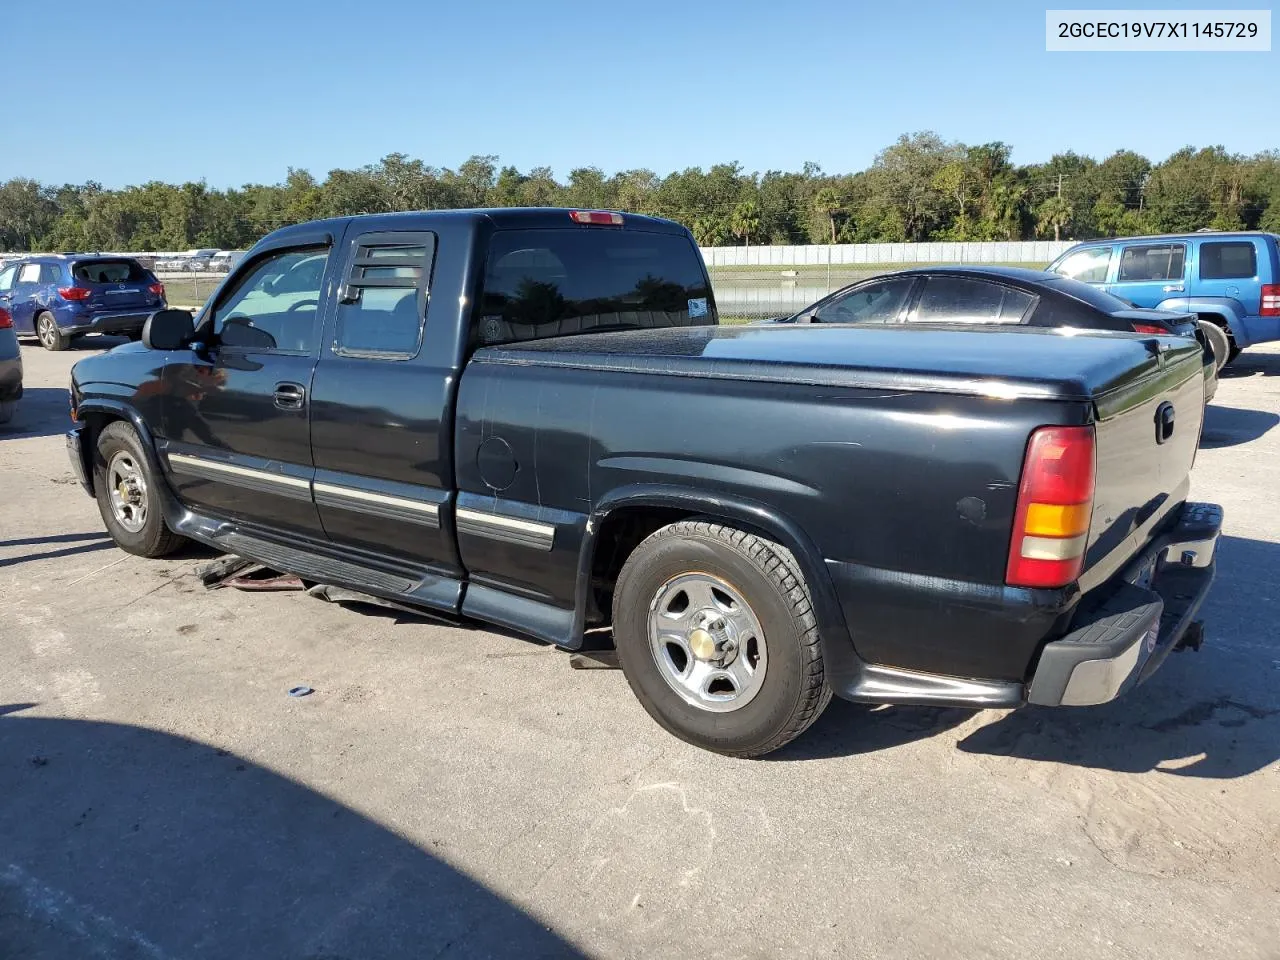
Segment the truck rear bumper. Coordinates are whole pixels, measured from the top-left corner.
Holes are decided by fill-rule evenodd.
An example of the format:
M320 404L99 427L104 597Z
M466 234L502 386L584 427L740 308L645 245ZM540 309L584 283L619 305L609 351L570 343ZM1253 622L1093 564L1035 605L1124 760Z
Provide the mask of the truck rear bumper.
M1113 700L1149 677L1185 638L1212 583L1216 569L1215 550L1222 523L1222 510L1215 504L1185 504L1179 522L1130 563L1120 577L1076 613L1070 632L1045 646L1027 689L1027 702L1044 705L1093 705ZM1199 627L1194 634L1198 646Z

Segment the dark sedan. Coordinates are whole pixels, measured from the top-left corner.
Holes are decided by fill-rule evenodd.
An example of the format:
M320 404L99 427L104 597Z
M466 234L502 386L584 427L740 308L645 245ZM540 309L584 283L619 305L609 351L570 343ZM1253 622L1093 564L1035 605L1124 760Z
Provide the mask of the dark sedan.
M1206 397L1211 399L1218 383L1213 348L1199 327L1195 315L1138 308L1095 287L1048 272L1009 267L956 267L919 268L881 275L846 286L791 316L763 322L854 324L923 323L954 325L1003 324L1060 328L1065 327L1196 338L1201 344L1206 356Z

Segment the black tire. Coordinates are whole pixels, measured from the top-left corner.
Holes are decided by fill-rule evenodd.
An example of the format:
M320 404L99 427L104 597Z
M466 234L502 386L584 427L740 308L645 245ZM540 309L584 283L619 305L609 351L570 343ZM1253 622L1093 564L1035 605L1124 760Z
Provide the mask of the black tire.
M1201 331L1213 351L1217 372L1221 370L1228 360L1230 349L1230 341L1224 329L1211 321L1202 319L1198 324Z
M158 485L164 481L153 474L143 446L134 427L124 421L116 421L107 425L98 436L95 450L93 471L95 495L104 524L117 545L127 553L150 558L158 558L173 553L187 542L185 538L169 530L163 517L161 496ZM122 454L136 467L145 482L145 489L139 497L140 505L145 504L145 516L138 530L130 530L117 516L112 501L108 469L114 458Z
M36 315L34 323L37 338L45 349L56 352L66 350L70 342L70 338L61 332L52 314L47 311L43 311Z
M633 692L649 714L670 733L689 743L722 754L747 758L760 757L787 744L811 725L830 702L832 691L826 680L816 621L808 587L792 554L781 545L738 529L702 519L666 525L642 542L627 559L614 587L613 628L619 661ZM648 636L650 612L666 585L677 577L690 574L709 575L731 586L744 599L763 631L768 660L757 691L748 702L728 712L712 712L687 701L665 678Z
M0 401L0 425L7 424L12 420L16 411L17 403L16 399L9 401Z

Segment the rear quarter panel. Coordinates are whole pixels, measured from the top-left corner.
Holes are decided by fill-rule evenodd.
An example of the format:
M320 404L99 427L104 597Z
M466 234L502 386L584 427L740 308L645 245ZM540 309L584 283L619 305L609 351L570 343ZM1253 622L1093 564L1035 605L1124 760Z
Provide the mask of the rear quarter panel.
M863 659L925 669L939 666L937 644L966 645L969 653L947 665L979 677L1014 672L997 636L975 644L947 636L939 619L965 616L964 590L983 593L981 603L1002 604L1004 574L1019 476L1028 434L1040 424L1087 422L1087 405L699 378L604 372L474 360L463 374L458 404L456 442L460 500L476 494L501 513L564 525L553 553L519 562L488 557L485 575L514 577L517 587L570 603L582 529L600 501L618 488L664 484L762 503L801 527L828 561L863 584L849 626ZM498 492L486 486L476 465L482 444L506 443L519 466L509 486ZM902 616L902 605L934 603L925 620L935 629L920 631L921 620ZM1044 636L1040 624L1030 646Z

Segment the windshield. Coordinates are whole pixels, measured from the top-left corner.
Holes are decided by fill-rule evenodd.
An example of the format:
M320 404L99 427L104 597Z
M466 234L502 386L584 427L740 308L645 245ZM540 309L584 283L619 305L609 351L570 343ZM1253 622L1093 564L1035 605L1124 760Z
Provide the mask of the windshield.
M491 240L486 265L476 340L485 345L596 331L658 327L713 325L718 321L700 254L686 236L614 229L572 228L498 231Z
M83 283L149 282L151 278L145 269L138 262L131 260L116 259L106 260L78 261L73 268L73 274L76 280Z

